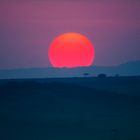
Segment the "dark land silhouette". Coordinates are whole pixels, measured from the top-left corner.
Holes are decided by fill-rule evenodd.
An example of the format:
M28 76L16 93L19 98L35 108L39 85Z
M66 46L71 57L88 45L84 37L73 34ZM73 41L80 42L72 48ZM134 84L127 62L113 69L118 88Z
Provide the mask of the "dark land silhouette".
M140 140L140 77L137 76L133 77L122 77L118 76L112 77L92 77L87 77L79 78L59 78L37 79L0 80L0 139L3 140Z
M75 77L93 77L97 76L102 73L107 75L108 76L118 76L116 75L125 76L135 76L139 75L140 77L140 59L139 61L135 61L124 63L119 65L111 66L95 66L85 67L71 68L73 69L67 68L34 68L16 69L0 70L0 79L10 79L33 78L50 78Z

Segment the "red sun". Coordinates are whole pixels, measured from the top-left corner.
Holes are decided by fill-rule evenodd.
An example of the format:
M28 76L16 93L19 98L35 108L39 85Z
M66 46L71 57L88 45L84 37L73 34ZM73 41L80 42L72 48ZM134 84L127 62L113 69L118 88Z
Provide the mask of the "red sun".
M69 68L85 66L90 66L92 63L94 59L95 54L94 53L94 47L92 43L84 36L78 33L66 33L64 34L63 34L54 39L49 48L48 55L50 61L53 67L57 67L60 68L65 67Z

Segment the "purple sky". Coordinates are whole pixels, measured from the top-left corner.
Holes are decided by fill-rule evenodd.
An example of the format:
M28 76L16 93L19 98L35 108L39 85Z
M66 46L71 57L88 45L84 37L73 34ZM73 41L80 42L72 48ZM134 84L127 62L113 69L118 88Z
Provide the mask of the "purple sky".
M140 9L140 0L1 0L0 3L0 68L15 68L38 67L49 67L51 66L48 59L47 52L49 45L54 38L60 34L67 32L78 32L88 37L93 43L95 47L95 58L94 65L114 65L122 63L129 61L136 60L140 59L140 15L139 17Z

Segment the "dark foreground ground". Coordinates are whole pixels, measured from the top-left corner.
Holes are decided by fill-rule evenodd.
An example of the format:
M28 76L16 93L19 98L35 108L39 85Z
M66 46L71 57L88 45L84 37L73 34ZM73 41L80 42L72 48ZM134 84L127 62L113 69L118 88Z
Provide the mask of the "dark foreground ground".
M112 77L108 78L76 78L54 79L46 79L12 80L1 80L0 83L0 140L140 140L140 77Z

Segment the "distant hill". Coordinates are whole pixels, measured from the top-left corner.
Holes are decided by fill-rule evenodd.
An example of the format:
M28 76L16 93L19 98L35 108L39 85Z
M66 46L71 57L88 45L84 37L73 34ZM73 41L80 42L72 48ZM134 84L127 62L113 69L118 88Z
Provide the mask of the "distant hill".
M50 78L55 77L53 78L60 77L81 77L85 76L82 74L87 73L89 73L88 77L89 76L96 76L101 73L107 74L109 76L113 76L117 75L124 76L135 76L140 75L140 61L133 61L131 62L130 62L115 66L98 66L82 67L69 69L65 68L34 68L20 69L4 70L0 70L0 79L8 79L25 78Z

